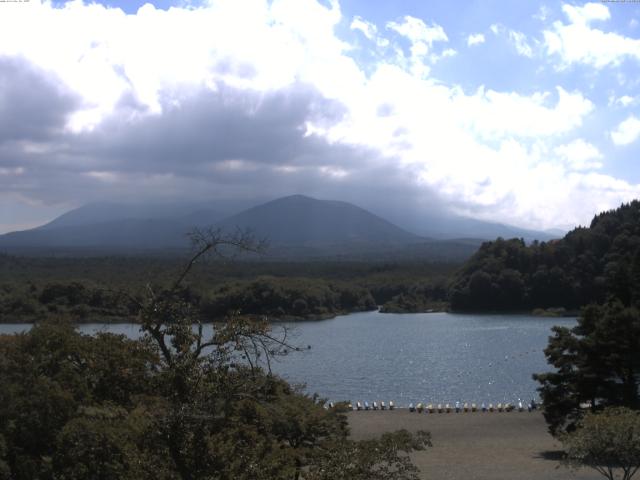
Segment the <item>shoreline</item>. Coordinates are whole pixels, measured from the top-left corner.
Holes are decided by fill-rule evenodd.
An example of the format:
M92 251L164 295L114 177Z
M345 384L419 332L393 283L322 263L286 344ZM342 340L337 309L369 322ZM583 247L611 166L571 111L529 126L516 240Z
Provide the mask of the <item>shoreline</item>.
M286 323L314 323L334 319L338 317L353 315L363 313L378 313L386 316L432 314L445 314L471 316L519 316L546 319L554 319L575 318L579 316L579 312L569 311L562 315L547 315L537 314L530 311L502 312L478 312L456 311L433 309L434 310L415 312L398 312L382 311L379 307L378 309L364 310L344 311L313 315L303 316L295 316L291 315L274 318L270 318L268 321L273 324ZM137 324L140 322L135 321L136 317L128 319L119 316L117 321L106 321L105 317L101 319L85 320L71 323L75 325L94 324ZM42 318L36 319L31 319L17 320L12 318L10 319L0 319L0 325L31 325L47 320ZM220 324L225 323L222 319L202 321L203 324ZM260 318L263 315L252 315Z

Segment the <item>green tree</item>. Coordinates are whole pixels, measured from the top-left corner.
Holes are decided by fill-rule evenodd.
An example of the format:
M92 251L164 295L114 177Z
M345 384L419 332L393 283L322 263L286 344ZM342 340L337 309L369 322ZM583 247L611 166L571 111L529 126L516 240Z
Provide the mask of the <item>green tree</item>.
M62 480L82 480L90 478L104 480L131 480L145 478L148 466L142 460L142 455L135 442L135 432L127 423L127 410L118 407L82 408L82 413L68 422L57 436L56 450L52 460L56 478Z
M544 405L544 414L552 434L573 429L584 413L586 404L593 412L608 406L624 406L634 409L640 408L638 389L640 378L640 314L635 308L625 307L618 301L602 306L591 306L584 308L575 328L554 327L554 333L545 352L548 361L557 371L533 375L541 385L539 389Z
M630 480L640 468L640 413L626 408L607 408L597 414L590 413L580 422L576 430L560 437L566 453L564 463L569 466L575 468L586 466L596 470L609 480Z
M6 459L7 451L7 447L6 442L3 435L0 434L0 480L9 480L11 477L11 471Z
M384 434L378 439L357 442L346 439L336 443L312 466L306 480L417 480L419 471L411 462L408 455L411 451L422 450L431 445L430 435L425 432L418 432L415 436L405 430L401 430L396 432Z

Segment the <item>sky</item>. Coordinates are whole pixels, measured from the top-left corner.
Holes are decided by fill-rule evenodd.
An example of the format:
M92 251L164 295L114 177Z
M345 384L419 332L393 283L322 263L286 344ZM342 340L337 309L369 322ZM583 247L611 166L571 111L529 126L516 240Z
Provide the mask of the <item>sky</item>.
M594 214L640 197L640 2L616 2L400 1L330 0L251 0L169 1L41 2L37 0L0 1L0 233L33 227L77 206L96 201L143 202L262 200L294 194L349 201L392 219L443 211L535 229L564 228L588 224Z

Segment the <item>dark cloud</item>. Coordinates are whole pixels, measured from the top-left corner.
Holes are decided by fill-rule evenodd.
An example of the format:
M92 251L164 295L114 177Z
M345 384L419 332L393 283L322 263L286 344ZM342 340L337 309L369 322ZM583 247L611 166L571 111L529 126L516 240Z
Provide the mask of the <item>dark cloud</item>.
M276 92L264 93L242 90L220 84L215 91L206 89L168 94L161 99L162 114L152 114L131 95L123 96L113 113L93 130L77 134L62 129L67 116L77 104L73 98L63 94L41 74L18 62L3 62L0 67L10 80L0 90L5 101L0 108L0 121L12 127L1 133L6 139L39 142L43 147L40 151L28 150L18 141L0 141L0 166L8 163L24 166L23 175L0 177L0 188L48 203L84 203L97 200L222 200L245 204L300 192L321 198L351 201L385 215L410 216L424 204L437 202L436 196L414 183L416 176L392 158L385 157L369 147L328 142L324 137L306 134L306 122L326 127L339 121L346 112L340 103L325 98L311 86L298 84Z
M79 152L103 160L108 167L125 171L188 172L199 166L232 159L239 159L260 164L276 165L281 164L296 165L316 162L321 155L324 162L340 161L341 150L327 157L326 141L315 136L305 136L305 122L334 123L344 112L338 103L325 100L312 88L298 84L286 90L268 94L254 93L222 86L217 91L203 90L180 97L164 98L162 114L144 116L136 120L124 120L132 117L132 105L126 105L109 118L95 131L78 136L74 141Z
M9 141L25 140L30 141L40 141L49 139L58 133L64 127L67 117L80 103L79 99L64 89L55 81L50 79L42 72L37 70L24 60L13 58L0 58L0 144Z

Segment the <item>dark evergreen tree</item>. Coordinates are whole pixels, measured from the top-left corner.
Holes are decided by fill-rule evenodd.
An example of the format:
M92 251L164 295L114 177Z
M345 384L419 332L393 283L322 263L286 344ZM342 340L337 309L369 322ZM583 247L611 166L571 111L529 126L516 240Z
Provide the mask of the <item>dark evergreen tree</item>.
M576 327L571 329L564 327L553 327L554 334L544 352L548 361L556 371L534 375L534 379L541 383L539 390L543 401L545 418L553 434L573 429L582 416L586 409L596 411L608 406L623 406L634 409L640 408L639 388L640 382L640 312L634 308L626 307L617 301L603 306L589 306L584 309Z

